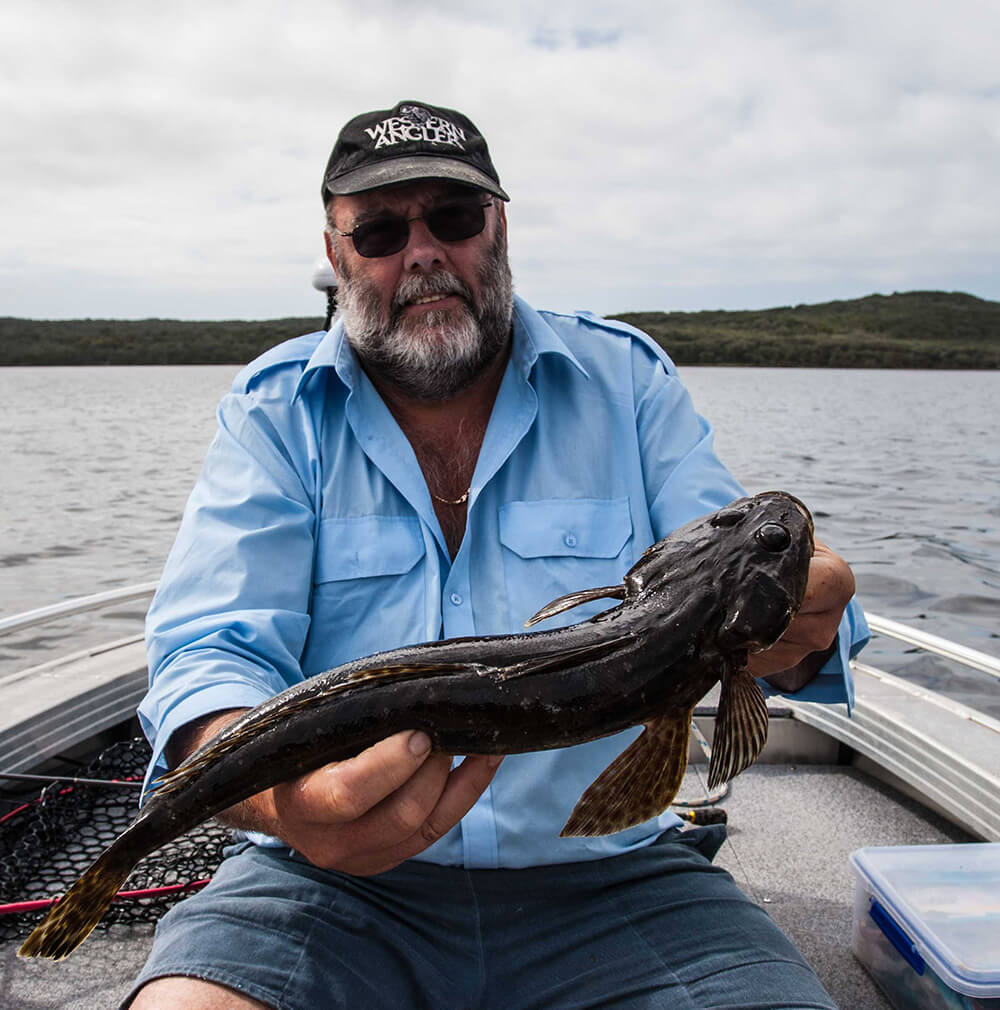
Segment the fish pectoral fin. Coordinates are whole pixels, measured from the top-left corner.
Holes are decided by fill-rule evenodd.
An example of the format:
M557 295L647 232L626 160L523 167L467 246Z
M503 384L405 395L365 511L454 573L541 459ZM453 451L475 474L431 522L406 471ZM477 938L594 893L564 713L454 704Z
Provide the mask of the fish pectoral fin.
M615 759L583 794L561 832L561 836L596 836L610 834L642 823L663 812L678 793L686 768L692 710L683 716L664 716L647 723L644 732L621 754Z
M714 789L731 779L752 764L760 754L767 739L768 725L767 703L761 687L745 665L723 676L709 771L709 790Z
M590 661L615 652L631 640L632 635L623 635L599 641L583 646L565 649L513 663L492 668L486 667L485 671L497 677L501 680L505 680L574 667L586 661Z
M624 601L625 595L625 587L623 583L617 585L577 591L560 597L547 604L523 624L526 628L572 608L597 599L612 598Z

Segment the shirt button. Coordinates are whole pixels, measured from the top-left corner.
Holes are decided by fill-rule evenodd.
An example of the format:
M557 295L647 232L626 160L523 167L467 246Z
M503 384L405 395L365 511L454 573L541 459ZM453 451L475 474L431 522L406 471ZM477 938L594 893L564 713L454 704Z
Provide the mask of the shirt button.
M575 535L571 532L564 534L564 541L565 545L571 548L575 547L578 541Z
M453 592L450 596L450 600L453 605L458 606L462 604L463 600L462 596L457 593Z

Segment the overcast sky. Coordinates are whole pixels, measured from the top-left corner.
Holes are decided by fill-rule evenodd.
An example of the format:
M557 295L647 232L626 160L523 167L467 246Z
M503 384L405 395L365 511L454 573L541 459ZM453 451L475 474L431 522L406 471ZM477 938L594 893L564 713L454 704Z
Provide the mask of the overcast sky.
M459 108L482 128L511 203L508 209L512 263L517 289L539 307L610 312L651 309L753 308L916 289L960 290L1000 300L1000 4L993 0L805 0L797 2L523 2L519 0L376 0L291 3L287 15L274 2L131 2L10 0L0 12L1 315L47 318L97 317L262 318L323 313L323 299L309 283L322 243L321 174L338 130L353 114L411 99Z

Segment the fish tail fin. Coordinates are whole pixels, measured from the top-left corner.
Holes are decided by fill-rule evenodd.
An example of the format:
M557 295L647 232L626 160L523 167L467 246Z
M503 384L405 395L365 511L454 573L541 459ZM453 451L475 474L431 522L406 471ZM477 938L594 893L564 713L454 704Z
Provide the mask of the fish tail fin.
M86 939L102 918L135 864L129 848L118 844L127 836L123 835L106 849L61 899L50 908L43 919L23 943L17 953L21 958L40 957L62 960Z
M640 824L662 813L675 797L681 785L687 765L689 733L693 710L685 716L664 716L650 721L641 735L607 767L583 794L561 832L561 837L606 835Z

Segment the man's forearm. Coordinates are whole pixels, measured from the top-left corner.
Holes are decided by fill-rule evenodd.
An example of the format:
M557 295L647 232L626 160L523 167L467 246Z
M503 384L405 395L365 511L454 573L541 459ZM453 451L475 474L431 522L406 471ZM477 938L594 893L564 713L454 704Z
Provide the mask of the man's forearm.
M212 713L194 720L180 728L171 735L164 751L168 766L172 769L246 711L246 709L230 709ZM275 830L276 816L265 792L251 797L218 814L216 819L230 827L272 834Z
M195 719L176 730L170 737L164 749L164 754L168 766L171 770L177 767L181 762L243 713L247 709L237 708L213 712Z

